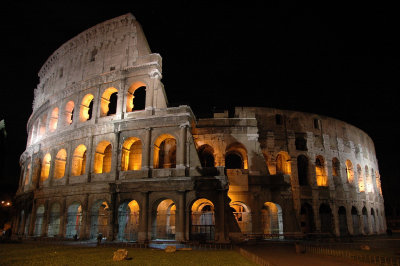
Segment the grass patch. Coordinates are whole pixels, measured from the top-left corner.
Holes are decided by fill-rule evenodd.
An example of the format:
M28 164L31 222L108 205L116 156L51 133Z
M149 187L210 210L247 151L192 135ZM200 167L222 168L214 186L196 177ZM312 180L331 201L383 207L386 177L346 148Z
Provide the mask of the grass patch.
M128 257L132 257L132 260L128 260L117 262L112 262L113 252L119 248L115 247L83 247L43 244L39 243L31 244L24 243L22 244L0 244L0 265L58 265L154 265L256 265L251 262L240 255L239 253L232 250L200 251L196 250L188 251L178 251L175 253L166 253L162 250L127 248L128 252Z

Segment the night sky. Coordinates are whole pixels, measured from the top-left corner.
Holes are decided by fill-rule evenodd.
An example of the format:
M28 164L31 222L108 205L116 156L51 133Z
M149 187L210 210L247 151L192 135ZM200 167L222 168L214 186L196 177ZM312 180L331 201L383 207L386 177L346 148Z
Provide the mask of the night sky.
M246 6L230 4L221 5L184 3L175 4L139 3L147 1L131 1L120 4L111 1L106 4L70 4L65 1L61 4L20 3L7 2L2 4L1 29L1 59L2 87L0 91L0 119L5 118L8 137L6 159L8 168L1 181L1 191L12 191L16 189L19 176L19 157L26 145L26 123L32 111L33 92L39 81L37 73L50 55L65 42L87 29L106 20L131 12L141 24L153 53L159 53L163 59L163 82L171 106L186 104L190 105L198 117L211 115L213 108L224 109L236 106L262 106L316 113L343 120L365 131L375 141L385 200L394 195L394 187L400 185L397 171L400 129L397 124L400 104L395 93L399 86L395 76L399 70L398 16L394 9L374 7L368 10L335 8L330 6L297 6L291 3L284 7L257 5L248 1Z

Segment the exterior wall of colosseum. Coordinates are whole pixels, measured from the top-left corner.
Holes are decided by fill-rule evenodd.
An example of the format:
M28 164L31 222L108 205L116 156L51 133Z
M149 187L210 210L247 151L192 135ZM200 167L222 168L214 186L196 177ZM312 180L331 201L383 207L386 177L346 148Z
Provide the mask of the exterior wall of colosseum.
M342 121L314 114L268 108L236 108L232 118L226 113L215 113L213 118L196 119L189 106L169 107L163 84L161 56L151 52L139 24L130 13L94 26L67 42L53 53L39 72L40 82L35 91L33 110L27 126L28 134L27 147L20 159L21 169L20 183L16 198L18 213L14 221L14 233L18 235L92 239L100 233L109 240L145 242L162 239L172 239L178 241L200 241L225 242L242 240L245 235L266 238L300 236L304 234L324 234L337 236L379 234L385 232L386 226L378 165L372 140L362 131Z

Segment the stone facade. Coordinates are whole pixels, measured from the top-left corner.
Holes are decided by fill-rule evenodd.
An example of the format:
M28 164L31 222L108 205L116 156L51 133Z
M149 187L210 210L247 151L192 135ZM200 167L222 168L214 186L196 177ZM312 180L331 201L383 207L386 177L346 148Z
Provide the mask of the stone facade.
M228 112L215 113L213 118L197 119L189 106L169 107L162 81L162 56L151 52L140 25L130 13L92 27L67 42L51 55L39 72L40 82L35 91L33 112L27 124L28 136L27 147L20 159L21 175L16 200L17 215L14 220L14 235L96 239L100 233L109 240L146 242L156 240L229 242L242 240L246 235L268 238L308 234L326 234L338 236L384 233L386 228L378 165L372 140L362 131L344 122L314 114L266 108L236 108L233 116L229 117Z

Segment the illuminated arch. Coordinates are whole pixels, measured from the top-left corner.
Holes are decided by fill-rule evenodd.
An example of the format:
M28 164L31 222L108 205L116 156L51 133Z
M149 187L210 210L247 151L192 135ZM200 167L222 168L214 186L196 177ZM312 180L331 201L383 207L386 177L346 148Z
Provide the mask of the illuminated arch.
M94 173L107 173L111 171L112 150L112 146L110 142L108 141L101 141L97 146L95 153L94 168Z
M73 101L68 101L65 107L65 122L67 125L71 125L73 121L74 105L75 105Z
M160 204L155 204L152 214L152 239L165 239L174 240L175 238L176 227L175 226L175 218L176 206L173 200L169 199L165 199L158 203Z
M100 117L103 117L114 114L116 113L117 99L118 90L117 89L113 87L108 87L104 92L101 98L100 109Z
M107 237L108 235L109 228L108 223L110 211L109 206L107 202L103 200L97 200L93 205L91 209L91 220L90 238L93 239L97 237L100 233L103 237Z
M66 236L68 238L79 237L82 221L82 207L80 203L76 202L73 202L68 208L67 215Z
M55 107L52 112L50 117L49 126L49 130L50 132L54 132L57 128L58 122L59 108L57 107Z
M228 169L248 169L247 151L243 144L236 142L231 144L226 148L225 155L225 167Z
M124 143L123 144L122 151L121 166L121 170L123 171L134 170L139 170L141 169L142 159L142 143L140 139L135 137L131 137L127 139L126 139Z
M42 161L41 168L41 172L40 179L41 181L45 181L49 176L51 163L51 157L50 153L47 153L44 157Z
M67 157L67 153L65 149L62 149L58 151L58 152L55 159L54 178L57 179L64 177L65 173L66 161Z
M325 163L323 156L319 155L316 158L315 164L316 178L317 186L328 186L328 177L326 172Z
M94 96L91 94L86 94L83 98L81 103L80 112L80 121L83 122L84 122L91 119L93 111L93 102Z
M346 160L346 164L345 162L346 167L347 179L348 183L353 184L354 182L354 171L352 162L350 160Z
M132 83L128 90L127 97L126 108L126 112L129 112L146 109L145 108L146 88L146 84L140 81Z
M24 180L24 185L28 185L30 180L29 181L31 168L31 163L29 162L26 167L25 171Z
M209 200L205 198L200 198L193 203L191 209L191 220L190 239L200 241L214 240L215 232L214 204Z
M281 174L290 175L291 173L291 158L287 152L283 151L282 151L280 152L279 152L276 158L276 172L277 174Z
M374 190L371 176L368 166L365 166L365 178L366 192L370 193L373 192L374 192Z
M122 203L118 209L118 223L119 227L117 239L121 241L138 241L139 224L140 224L139 220L139 216L140 210L138 202L135 200L130 201Z
M271 202L265 202L261 210L261 214L262 226L263 232L266 238L276 237L277 234L279 238L283 233L283 229L282 208L278 204Z
M72 176L79 176L85 174L86 162L86 153L87 149L85 145L81 144L74 150L72 161L71 172Z
M243 234L250 234L252 231L252 222L251 211L249 207L245 204L243 202L235 201L230 203L230 206L237 223L240 229Z
M169 134L163 134L158 137L154 143L154 151L153 164L154 168L175 168L176 166L176 138Z
M38 135L39 137L43 137L46 133L46 126L47 118L47 114L44 114L41 118L38 123Z
M61 208L59 203L56 202L51 205L49 219L48 226L48 230L47 234L49 237L53 237L59 235L60 231L60 220Z

